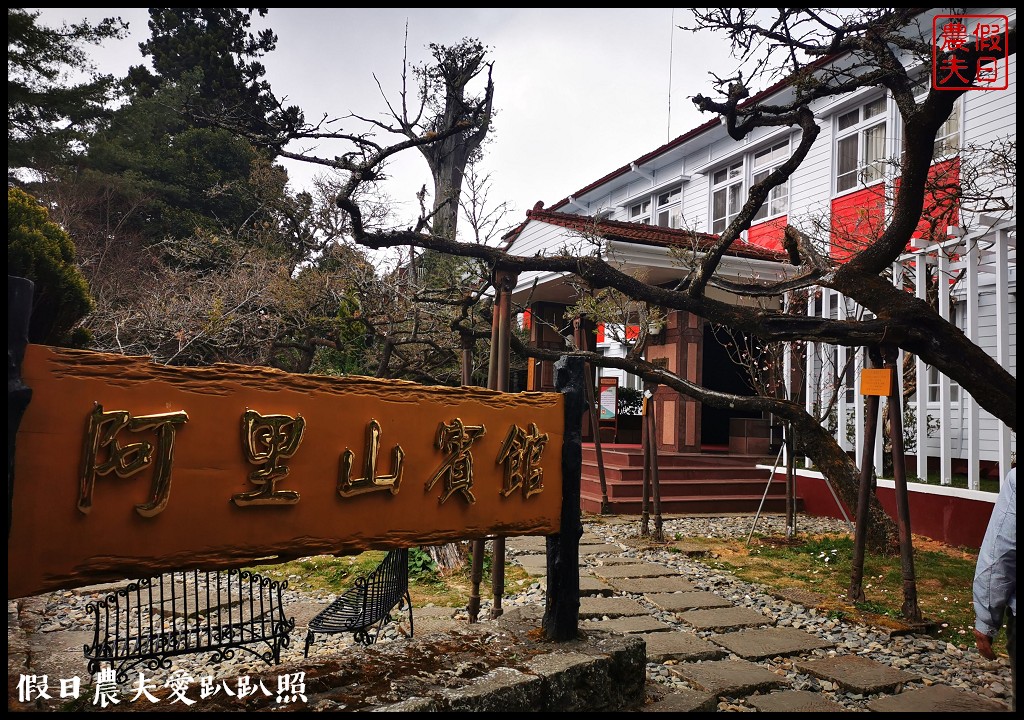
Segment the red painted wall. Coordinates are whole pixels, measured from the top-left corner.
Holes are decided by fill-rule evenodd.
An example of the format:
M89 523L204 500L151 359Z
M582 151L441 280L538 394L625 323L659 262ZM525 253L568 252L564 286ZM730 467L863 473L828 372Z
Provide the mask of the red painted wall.
M991 502L949 495L916 492L912 490L908 493L910 508L910 519L912 532L953 546L976 549L980 547L996 498L993 492ZM843 516L823 479L796 475L796 493L803 503L803 510L810 515L839 518ZM897 514L894 489L880 486L877 490L879 500L886 513L895 520ZM847 514L852 521L854 517L851 509L846 508Z
M885 187L883 182L836 198L832 201L831 214L831 255L834 260L844 262L881 234L885 225Z
M785 215L773 219L753 225L749 228L747 236L748 242L768 249L782 251L784 232L789 217Z

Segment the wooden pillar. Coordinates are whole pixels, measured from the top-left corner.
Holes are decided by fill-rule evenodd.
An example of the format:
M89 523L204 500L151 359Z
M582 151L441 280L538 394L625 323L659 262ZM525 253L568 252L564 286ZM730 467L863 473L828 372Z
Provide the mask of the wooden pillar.
M547 573L547 587L542 628L546 639L557 641L569 641L578 638L580 594L579 585L579 541L583 532L580 510L580 493L582 458L581 422L585 406L583 387L583 363L581 358L565 356L556 364L557 389L565 396L565 422L562 453L562 481L563 491L560 533L546 537Z

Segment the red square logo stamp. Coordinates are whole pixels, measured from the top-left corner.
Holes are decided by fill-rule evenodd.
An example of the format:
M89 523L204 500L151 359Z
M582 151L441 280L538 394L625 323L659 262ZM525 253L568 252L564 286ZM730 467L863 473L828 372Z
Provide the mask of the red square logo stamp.
M1008 88L1008 18L1004 15L936 15L933 19L932 83L933 89L968 90L999 90ZM970 54L957 52L972 45L977 51Z

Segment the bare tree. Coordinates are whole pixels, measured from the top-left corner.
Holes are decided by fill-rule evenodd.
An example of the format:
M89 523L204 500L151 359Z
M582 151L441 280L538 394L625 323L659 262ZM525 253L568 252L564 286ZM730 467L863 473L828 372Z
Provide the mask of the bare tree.
M784 52L794 81L792 99L779 105L749 98L748 81L738 77L720 81L721 99L698 95L693 99L701 110L720 114L734 140L741 140L758 127L793 127L800 139L790 159L752 187L747 202L734 220L675 287L657 287L624 273L598 256L522 257L485 245L458 242L426 231L427 226L383 233L369 231L361 224L359 207L343 192L338 204L352 214L354 238L373 248L409 245L478 259L515 271L544 270L575 275L594 289L613 288L638 301L662 308L684 310L768 342L810 341L858 348L872 343L890 343L916 355L951 378L997 418L1016 430L1015 378L928 304L894 287L885 272L906 248L921 219L936 135L962 91L930 91L919 101L915 95L915 81L893 47L930 62L932 47L925 35L913 36L914 12L902 10L867 10L843 20L827 20L809 10L787 9L772 23L758 26L744 10L724 9L695 14L694 30L716 30L732 38L741 57L764 50ZM892 217L879 232L841 264L820 251L822 240L794 226L786 228L786 246L798 271L786 281L733 282L715 275L722 257L748 226L773 187L783 184L803 162L819 131L811 104L825 98L880 84L893 94L908 129ZM806 454L835 485L846 502L855 507L858 469L827 431L799 405L779 398L730 396L693 385L661 369L635 361L618 361L593 355L591 363L622 367L710 405L768 412L794 424L799 442L797 453ZM707 295L710 286L755 298L781 295L799 289L826 287L837 290L872 312L870 317L859 321L791 315L775 310L725 303ZM851 60L838 69L814 61L842 53ZM373 158L365 157L370 164L355 170L352 188L373 171ZM809 31L799 36L777 28L798 24ZM976 59L977 49L969 46L957 51ZM893 528L878 511L876 526ZM1015 30L1010 31L1011 53L1015 47Z

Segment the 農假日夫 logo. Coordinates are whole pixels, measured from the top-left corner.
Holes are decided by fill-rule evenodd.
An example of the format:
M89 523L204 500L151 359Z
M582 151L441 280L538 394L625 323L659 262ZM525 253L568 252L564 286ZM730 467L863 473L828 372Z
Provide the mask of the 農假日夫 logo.
M933 20L932 55L932 87L936 89L957 90L999 90L1008 88L1009 73L1008 50L1008 18L1004 15L936 15Z

